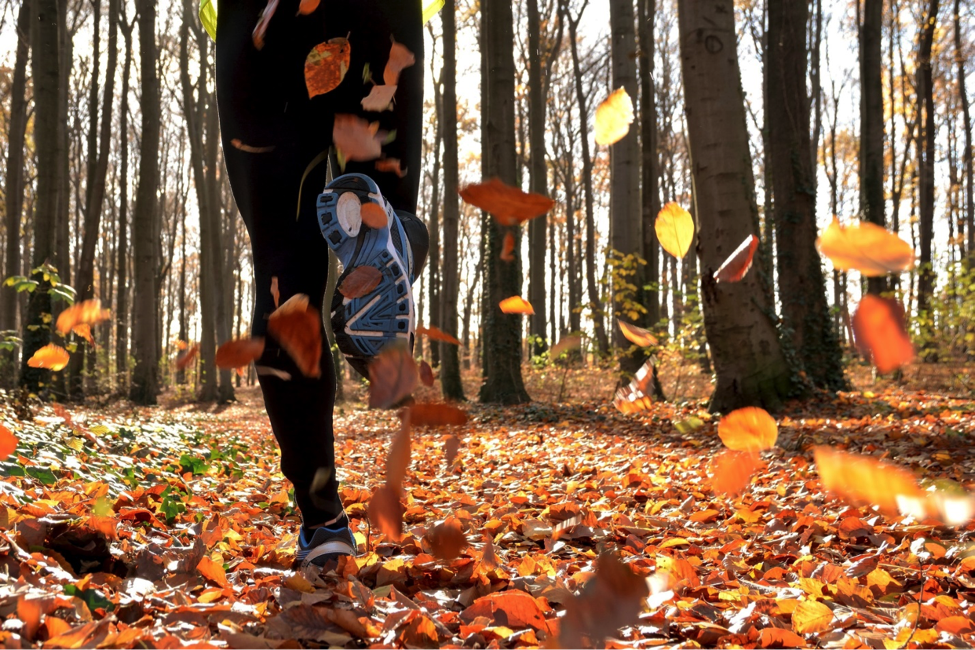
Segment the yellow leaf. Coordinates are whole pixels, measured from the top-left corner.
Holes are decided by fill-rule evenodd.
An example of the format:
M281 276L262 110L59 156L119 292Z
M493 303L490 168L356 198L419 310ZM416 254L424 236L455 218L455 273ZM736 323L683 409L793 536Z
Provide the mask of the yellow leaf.
M68 352L59 346L53 344L49 344L39 349L38 349L28 361L28 366L34 368L45 368L54 371L60 371L68 364L69 358Z
M792 625L795 632L800 635L811 633L822 632L828 630L833 619L833 611L828 607L819 601L801 601L792 613Z
M664 206L658 215L655 222L655 231L661 246L670 254L679 259L683 258L688 251L693 240L695 229L694 222L689 212L676 203L672 202Z
M907 269L914 264L914 252L909 244L896 235L875 224L862 221L852 226L843 226L835 218L817 241L817 246L820 252L830 259L835 269L842 270L854 269L869 277L881 276L891 272L899 272Z
M607 97L596 109L595 122L595 142L600 145L611 145L617 142L627 135L630 125L634 120L633 104L625 89L619 88Z
M632 343L641 347L648 347L657 345L658 339L645 329L630 324L623 321L618 321L621 330L625 338Z

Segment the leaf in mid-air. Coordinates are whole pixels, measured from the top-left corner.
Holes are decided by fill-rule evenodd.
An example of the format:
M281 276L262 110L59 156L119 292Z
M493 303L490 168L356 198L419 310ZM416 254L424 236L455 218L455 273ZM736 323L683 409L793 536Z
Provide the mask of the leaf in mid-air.
M734 283L740 281L748 272L751 267L754 255L759 245L759 239L753 235L749 235L742 243L722 264L713 276L718 282Z
M515 314L532 315L534 314L534 310L530 303L519 296L513 296L501 301L500 306L501 311L506 314Z
M309 98L328 93L338 87L344 79L348 71L351 57L351 45L345 37L338 37L314 46L309 52L306 58L304 69L305 80Z
M60 371L67 365L70 357L68 352L63 348L52 343L44 346L36 351L26 364L32 368L36 368L49 369L53 371Z
M626 136L634 119L634 111L632 101L625 89L621 87L609 95L596 109L594 134L595 142L600 145L612 145Z
M895 234L874 223L862 221L850 226L842 226L838 219L834 219L817 241L817 247L822 254L829 258L837 270L858 270L862 274L869 277L875 277L906 270L912 266L915 258L913 250L910 245Z
M510 186L497 178L491 178L483 182L468 185L460 190L460 195L465 202L489 213L503 226L514 226L547 213L555 206L554 200L536 193L525 192L518 188Z
M862 297L852 320L852 326L857 346L864 354L869 356L880 373L887 373L897 369L913 360L915 352L904 322L904 309L897 300L867 294Z
M689 212L676 203L672 202L664 206L660 211L655 221L655 230L659 243L664 250L678 259L682 259L687 253L694 238L695 228L693 219Z
M747 407L733 411L720 420L718 427L718 435L727 448L737 451L756 452L774 448L777 439L778 431L776 422L765 410L758 407Z

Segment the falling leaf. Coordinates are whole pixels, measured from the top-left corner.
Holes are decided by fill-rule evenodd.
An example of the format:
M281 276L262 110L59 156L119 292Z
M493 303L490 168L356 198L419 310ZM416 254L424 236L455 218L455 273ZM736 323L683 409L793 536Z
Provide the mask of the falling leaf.
M263 353L265 345L265 337L255 337L253 338L229 341L219 347L215 356L215 363L217 367L227 369L241 368L260 358Z
M6 427L0 424L0 461L4 460L12 454L16 448L18 443L17 437Z
M402 486L410 463L411 447L411 417L408 409L404 409L405 413L400 414L402 418L400 430L394 438L390 446L386 464L386 484L398 490Z
M746 407L734 411L723 417L720 421L718 427L718 434L725 446L736 451L755 452L774 448L778 433L776 422L765 410L757 407Z
M361 100L362 110L373 112L381 112L393 109L393 98L397 89L397 85L374 85L369 94Z
M307 377L318 378L321 374L320 366L322 350L322 341L321 336L322 324L319 312L309 304L308 296L301 294L295 294L270 315L268 322L268 333L273 336L294 361L301 372Z
M212 559L204 555L199 562L196 568L204 577L223 587L227 587L228 583L225 571L222 565L212 560Z
M180 340L179 339L176 343L176 349L182 351L182 350L186 350L188 346L187 342Z
M304 68L305 80L309 98L328 93L338 87L344 79L349 68L351 55L351 46L347 38L339 37L317 45L310 50L306 58Z
M568 335L564 337L550 349L549 353L551 359L558 359L565 353L578 348L581 348L582 342L582 336L577 334L573 335Z
M461 345L461 342L456 338L448 334L436 326L432 326L428 327L418 327L416 330L416 336L426 335L429 339L448 343L454 345Z
M865 356L869 356L880 373L891 372L913 360L915 353L904 323L904 311L898 300L866 294L862 297L852 321L852 325L857 346Z
M754 255L759 245L759 240L753 235L749 235L742 243L725 261L714 274L714 278L719 282L726 282L731 283L740 281L748 272L751 267Z
M419 375L421 382L424 386L431 387L435 384L435 379L433 371L430 365L424 360L422 360L419 365Z
M907 500L923 500L924 496L913 474L905 469L865 456L835 450L825 446L816 446L814 450L815 462L823 488L855 505L877 506L881 512L893 516L899 514L901 503Z
M449 469L452 466L456 458L460 445L460 439L455 435L453 435L448 438L444 444L444 451L445 461Z
M400 179L406 177L406 171L401 168L401 160L394 158L381 158L375 162L375 167L377 171L393 173L397 175Z
M91 346L95 346L95 342L92 335L89 324L81 323L74 326L72 330L76 335L86 340Z
M402 70L415 64L415 56L407 47L400 43L394 41L391 47L388 60L383 73L384 83L388 86L394 86L398 85L399 77Z
M572 648L583 647L583 637L589 637L600 647L605 637L615 634L619 628L637 623L644 601L649 594L649 588L645 579L636 573L613 553L604 553L597 558L595 575L585 584L580 595L566 603L566 614L562 621L560 632L559 647Z
M275 310L280 306L280 296L278 284L278 276L273 276L272 278L270 291L274 300Z
M632 101L625 89L621 87L613 92L597 107L595 117L595 142L600 145L612 145L626 136L634 119L634 111Z
M361 205L361 213L362 222L370 228L379 229L387 227L389 222L389 218L385 209L381 206L371 201Z
M830 629L834 617L833 612L829 607L818 601L806 600L801 602L792 613L792 627L794 632L801 635L812 633L824 632Z
M463 549L469 545L458 520L451 516L444 522L430 529L424 537L431 548L435 557L442 560L447 561L457 558Z
M755 471L761 464L757 454L740 451L725 450L721 451L711 462L712 486L715 493L736 496L744 491L750 483Z
M500 257L501 261L510 262L516 261L513 253L515 249L515 238L512 232L507 232L504 238L502 251Z
M257 154L262 153L267 153L272 151L276 148L273 146L253 146L245 144L239 139L236 138L231 140L232 146L239 150L249 153L253 153Z
M301 0L299 5L298 14L301 15L306 15L310 14L316 10L320 4L320 0Z
M510 186L497 178L492 178L481 183L471 184L460 190L460 195L465 202L493 215L498 223L503 226L514 226L547 213L554 207L555 201L547 197L534 193L527 193L518 188Z
M462 426L468 422L469 417L466 412L456 407L446 404L429 404L420 403L410 406L412 425L417 426L442 427L447 426Z
M400 501L399 491L388 485L384 485L376 490L369 501L368 510L368 517L371 524L394 541L399 541L402 536L403 524L402 520L404 509Z
M379 270L372 266L360 266L353 269L344 279L339 287L339 292L346 298L351 299L365 296L371 292L378 286L382 279L382 274Z
M661 209L655 221L655 231L661 247L667 252L678 259L682 259L687 253L694 238L695 228L693 219L689 212L674 202L670 202Z
M500 306L501 311L506 314L514 314L533 315L534 311L530 303L529 303L519 296L513 296L501 301Z
M817 246L820 252L830 259L836 269L840 271L854 269L869 277L875 277L905 270L914 264L914 252L910 245L895 234L878 225L865 221L849 226L842 226L838 219L834 219L817 241Z
M82 324L93 325L108 319L111 314L110 310L101 308L101 299L92 299L74 304L60 313L57 320L56 327L58 334L65 336L78 325Z
M625 338L632 343L641 347L651 347L658 345L658 339L647 330L637 326L622 321L618 321L621 330Z
M185 370L192 363L199 353L199 345L197 344L187 349L178 356L175 363L177 370Z
M252 33L252 40L256 49L261 50L264 45L264 39L269 24L277 8L279 0L268 0L268 3L262 12L258 22Z
M405 345L393 345L386 348L369 363L370 392L369 401L369 408L387 408L396 404L413 393L419 382L419 374L417 365L411 353Z
M381 147L387 135L385 131L380 131L378 122L370 122L354 115L338 114L334 116L333 133L333 142L345 161L361 161L365 162L375 160L381 156Z
M28 361L27 365L32 368L38 368L49 369L53 371L60 371L68 364L69 358L68 352L62 348L54 344L48 344L37 350Z

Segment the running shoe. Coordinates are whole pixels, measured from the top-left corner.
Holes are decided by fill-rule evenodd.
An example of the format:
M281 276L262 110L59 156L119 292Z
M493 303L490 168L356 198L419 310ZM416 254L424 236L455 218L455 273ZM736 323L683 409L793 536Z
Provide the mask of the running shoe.
M340 556L355 556L359 553L354 535L349 526L348 517L342 516L344 523L338 523L329 527L320 527L309 531L302 525L299 536L296 563L300 570L312 565L321 567L333 560L337 561Z

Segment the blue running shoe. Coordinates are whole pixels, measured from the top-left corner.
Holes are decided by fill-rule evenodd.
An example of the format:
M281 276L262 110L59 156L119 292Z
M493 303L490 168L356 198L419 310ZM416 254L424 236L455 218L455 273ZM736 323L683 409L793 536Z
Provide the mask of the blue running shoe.
M322 567L330 561L337 561L340 556L358 556L358 550L354 535L349 526L349 519L344 515L341 522L328 527L320 527L313 530L309 530L302 526L300 530L296 563L300 570L312 565Z
M382 277L378 285L366 295L347 299L336 290L331 307L331 322L337 345L354 369L368 378L368 362L393 341L404 341L412 348L415 332L415 310L412 292L413 276L413 255L400 218L382 195L376 182L364 174L346 174L333 180L318 197L317 212L320 229L328 245L336 254L342 268L337 287L357 267L369 265L380 271ZM372 203L382 207L387 217L386 226L373 229L362 222L362 205Z

